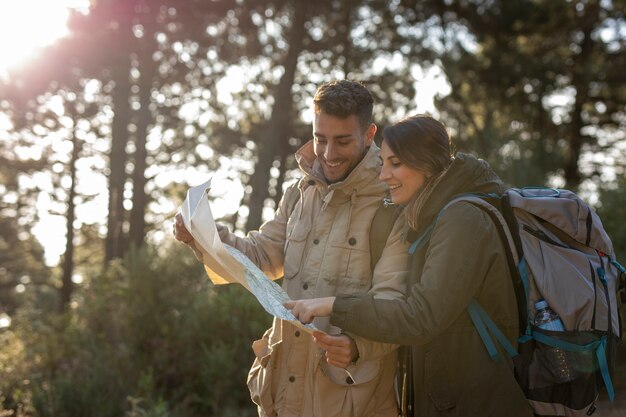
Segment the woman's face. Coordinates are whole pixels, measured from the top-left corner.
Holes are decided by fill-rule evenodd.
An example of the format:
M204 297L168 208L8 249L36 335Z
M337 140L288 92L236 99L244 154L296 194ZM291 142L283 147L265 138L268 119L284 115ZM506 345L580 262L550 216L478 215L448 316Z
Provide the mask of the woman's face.
M380 180L385 182L389 186L392 202L396 204L404 205L410 202L413 197L424 185L427 177L424 171L413 168L402 163L398 157L393 153L385 141L383 141L381 148L382 168L381 166Z

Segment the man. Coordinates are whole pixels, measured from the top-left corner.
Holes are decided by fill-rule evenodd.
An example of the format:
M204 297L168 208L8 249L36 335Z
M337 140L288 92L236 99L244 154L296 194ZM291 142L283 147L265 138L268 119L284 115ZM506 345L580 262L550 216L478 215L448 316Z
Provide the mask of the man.
M317 90L314 99L313 139L297 151L296 159L304 176L298 183L288 188L273 218L244 238L235 236L224 227L218 227L222 241L242 251L271 278L284 276L283 287L292 299L323 297L347 292L360 293L370 292L381 298L402 297L407 267L407 246L402 238L402 222L398 222L391 232L384 251L372 272L370 262L370 242L369 233L373 218L386 192L386 187L378 178L380 166L379 149L373 142L377 126L371 122L373 100L368 90L361 84L344 80L323 85ZM316 320L314 324L329 334L316 340L290 323L275 319L273 325L260 340L253 343L256 359L249 373L248 384L253 401L257 404L260 416L298 417L305 416L359 416L396 417L397 413L394 379L396 368L396 346L373 342L354 335L347 335L330 326L327 319ZM184 228L179 214L173 231L177 239L193 246L192 237Z

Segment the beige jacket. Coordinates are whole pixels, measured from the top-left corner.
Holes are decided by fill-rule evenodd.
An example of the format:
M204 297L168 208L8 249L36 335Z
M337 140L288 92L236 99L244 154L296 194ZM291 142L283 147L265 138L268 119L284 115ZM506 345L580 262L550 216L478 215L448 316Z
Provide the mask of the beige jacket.
M386 186L379 181L379 148L373 144L362 161L343 182L327 185L313 154L313 142L308 142L295 154L304 176L296 185L301 197L289 216L284 198L273 219L243 239L223 229L219 232L222 240L242 251L270 277L279 278L284 275L283 287L292 299L323 297L343 293L373 293L378 298L397 298L403 295L408 261L407 246L402 237L402 221L397 222L389 237L386 247L373 273L370 269L369 234L372 218L386 192ZM351 334L359 349L359 359L347 369L354 379L344 370L328 365L309 334L287 323L275 318L272 328L253 344L256 359L249 373L248 383L253 401L257 404L260 416L298 417L367 416L397 417L397 405L394 382L398 346L370 341ZM329 327L328 319L316 319L315 325L331 333L339 333L341 329ZM297 192L295 187L287 192Z

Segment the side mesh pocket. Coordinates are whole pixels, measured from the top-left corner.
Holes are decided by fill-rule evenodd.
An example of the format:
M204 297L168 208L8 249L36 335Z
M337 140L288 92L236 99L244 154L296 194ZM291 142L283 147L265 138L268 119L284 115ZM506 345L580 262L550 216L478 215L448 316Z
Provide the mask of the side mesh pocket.
M595 401L602 383L602 377L599 377L599 368L596 352L597 347L601 345L602 332L569 331L559 332L548 331L532 326L532 330L534 338L519 344L519 355L514 358L516 377L535 411L536 415L558 415L571 416L584 415ZM540 341L545 336L583 347L590 347L581 351L570 351L554 347Z

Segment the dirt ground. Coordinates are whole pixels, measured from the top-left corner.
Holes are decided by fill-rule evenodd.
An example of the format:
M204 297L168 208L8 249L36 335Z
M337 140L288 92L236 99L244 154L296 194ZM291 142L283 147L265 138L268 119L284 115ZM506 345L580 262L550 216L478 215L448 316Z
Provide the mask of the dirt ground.
M609 402L605 395L597 404L598 409L593 413L592 417L626 417L626 400L624 400L624 396L626 393L624 390L621 394L615 394L617 395L616 399L613 403Z
M593 417L626 417L626 389L622 383L622 387L621 391L616 389L616 398L614 402L610 402L607 397L605 393L601 394L598 403L596 404L597 408L596 412L593 415Z

